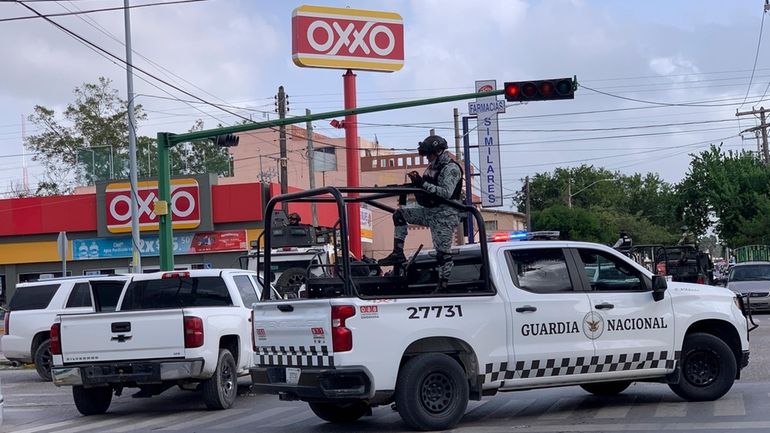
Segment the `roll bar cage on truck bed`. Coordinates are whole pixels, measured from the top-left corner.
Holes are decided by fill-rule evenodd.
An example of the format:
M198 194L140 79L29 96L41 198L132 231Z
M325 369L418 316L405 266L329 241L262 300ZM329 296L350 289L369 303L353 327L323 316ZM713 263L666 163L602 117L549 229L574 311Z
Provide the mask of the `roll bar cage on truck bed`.
M424 193L423 189L406 186L390 186L388 187L327 187L280 195L270 199L265 210L264 269L270 269L273 225L271 215L278 204L294 203L334 203L339 217L335 225L340 231L339 242L335 243L334 252L335 263L331 272L322 277L315 276L308 274L307 291L310 297L376 297L382 295L394 295L390 289L406 286L406 271L402 275L382 276L353 276L348 239L347 203L364 203L392 214L396 209L382 201L391 198L402 198L409 194ZM465 213L475 219L479 230L481 270L476 285L485 292L491 291L488 275L489 263L487 247L487 238L481 214L475 207L440 198L441 202ZM269 300L270 291L263 291L263 300ZM413 262L420 250L418 249L406 266ZM424 292L414 295L424 296Z

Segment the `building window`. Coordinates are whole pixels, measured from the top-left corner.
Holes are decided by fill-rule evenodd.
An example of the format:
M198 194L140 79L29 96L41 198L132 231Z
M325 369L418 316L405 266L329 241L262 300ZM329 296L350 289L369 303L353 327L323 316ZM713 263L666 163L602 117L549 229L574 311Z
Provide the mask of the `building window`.
M413 159L412 157L408 157L407 160L407 164L408 166L412 166L413 164Z
M485 221L485 228L487 232L496 231L498 230L498 224L497 220L489 220Z
M395 162L394 159L389 159L389 167L393 167L395 166Z
M372 168L378 168L378 161L377 159L373 159L372 162Z
M404 159L403 158L399 158L398 157L397 162L398 167L403 167L404 163Z

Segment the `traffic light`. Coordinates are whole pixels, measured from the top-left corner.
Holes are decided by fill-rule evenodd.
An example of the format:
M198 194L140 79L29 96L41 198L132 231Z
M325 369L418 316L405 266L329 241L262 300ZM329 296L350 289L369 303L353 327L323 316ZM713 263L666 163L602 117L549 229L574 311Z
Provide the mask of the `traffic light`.
M555 79L514 82L504 82L504 95L506 100L520 102L545 100L574 99L574 83L573 78L561 78Z
M239 140L239 136L232 134L228 134L224 135L221 135L211 138L215 145L222 147L233 147L238 146Z

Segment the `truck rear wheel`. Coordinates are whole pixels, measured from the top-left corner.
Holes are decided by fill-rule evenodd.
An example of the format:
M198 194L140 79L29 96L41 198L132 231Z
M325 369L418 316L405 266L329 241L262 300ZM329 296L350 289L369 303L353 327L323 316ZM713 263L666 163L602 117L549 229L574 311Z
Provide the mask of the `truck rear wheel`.
M728 392L733 385L737 372L736 359L728 345L720 339L712 335L703 333L694 333L685 338L680 360L680 375L678 383L668 385L679 396L688 401L710 401L718 399Z
M50 349L50 339L46 339L36 348L33 359L37 373L41 379L48 382L52 381L51 366L52 368L52 355Z
M236 365L233 357L229 350L225 349L220 349L216 368L213 376L202 383L201 387L203 394L203 399L207 409L218 410L226 409L232 406L237 395L237 378Z
M584 390L594 395L601 396L614 396L624 391L631 385L631 381L616 381L612 382L590 383L580 385Z
M316 402L309 402L310 409L320 418L331 423L352 423L371 411L369 405L361 400L356 402L342 403Z
M74 403L79 412L85 416L103 414L107 411L111 403L113 389L109 386L87 388L80 386L73 386L72 390Z
M416 430L442 430L454 427L460 420L464 414L467 407L469 396L469 387L465 372L456 360L445 354L434 353L418 355L406 363L399 374L396 388L395 399L396 407L404 422Z

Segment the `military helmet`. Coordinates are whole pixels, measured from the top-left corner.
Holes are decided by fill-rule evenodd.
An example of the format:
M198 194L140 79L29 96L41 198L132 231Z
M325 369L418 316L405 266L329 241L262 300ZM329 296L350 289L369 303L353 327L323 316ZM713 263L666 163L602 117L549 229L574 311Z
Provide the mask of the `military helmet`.
M448 148L447 141L443 137L436 135L430 135L425 139L418 143L418 153L422 156L427 156L431 154L435 154L437 155Z
M294 212L293 212L288 215L288 220L295 220L300 221L301 219L300 215L298 213Z

